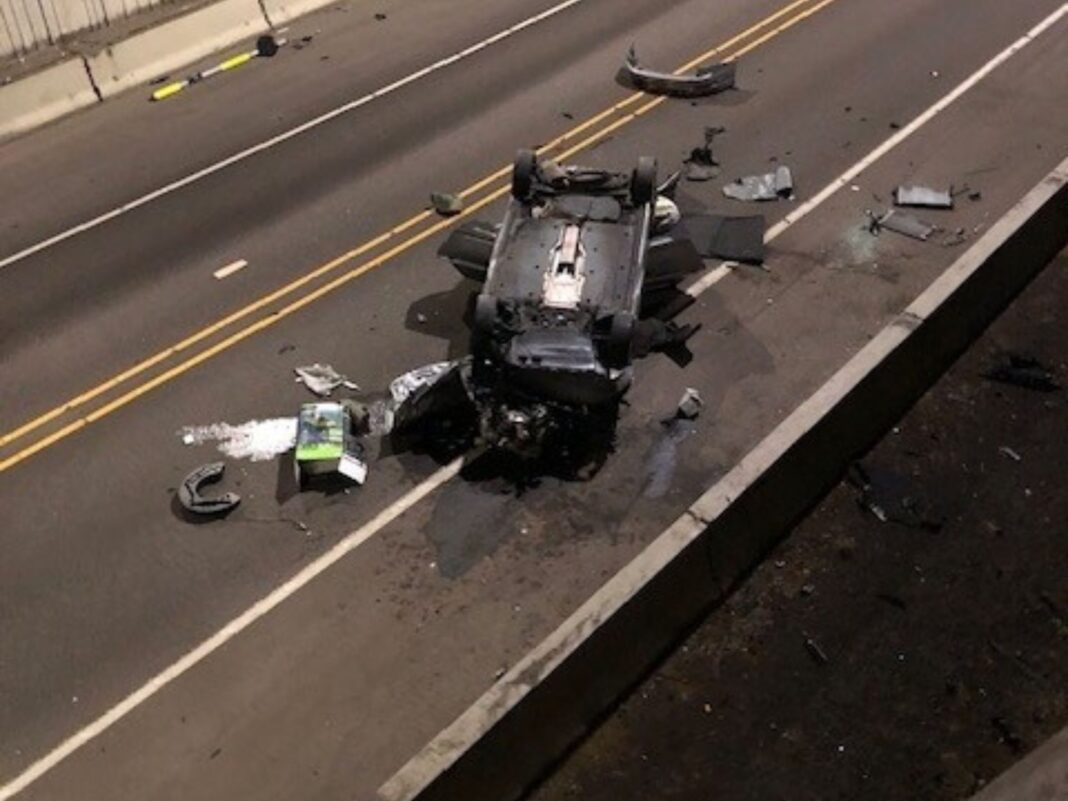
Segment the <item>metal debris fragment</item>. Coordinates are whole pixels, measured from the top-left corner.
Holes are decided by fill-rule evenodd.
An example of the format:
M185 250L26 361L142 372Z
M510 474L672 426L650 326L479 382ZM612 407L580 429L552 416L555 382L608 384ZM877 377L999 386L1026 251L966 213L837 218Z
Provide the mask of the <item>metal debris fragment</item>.
M717 258L749 264L762 264L764 260L764 242L765 218L761 215L733 217L711 214L697 214L683 217L679 227L692 242L698 253L704 258Z
M304 384L312 393L321 397L327 397L336 389L341 386L357 391L359 387L345 376L337 372L331 365L316 363L311 365L294 368L294 372L297 376L297 381Z
M859 492L857 503L882 522L893 522L910 527L938 531L944 524L944 516L920 497L910 479L886 468L856 463L849 468L847 479Z
M724 126L706 126L704 130L704 145L693 148L684 163L686 179L693 181L703 181L719 176L719 163L714 156L713 145L715 137L725 132Z
M617 76L618 81L628 87L652 94L686 98L704 97L734 88L736 76L736 62L719 63L698 68L692 75L679 75L651 70L641 65L636 54L633 44L629 49L624 63Z
M779 166L774 172L760 175L744 176L724 186L722 190L724 195L735 200L752 202L757 201L767 201L793 197L793 181L790 169L786 166Z
M704 130L704 144L691 150L690 154L684 162L684 176L688 181L701 182L715 179L720 173L720 166L713 153L713 144L715 137L725 132L725 128L721 126L707 126Z
M1022 461L1022 458L1019 453L1009 446L999 446L999 452L1016 462Z
M673 198L681 177L681 170L676 170L667 177L657 188L657 195L674 199Z
M821 666L829 663L829 658L819 644L812 637L805 637L804 641L804 645L806 649L816 662Z
M699 415L703 402L698 391L691 387L687 387L684 392L678 403L675 417L686 420L693 420Z
M200 466L186 476L178 489L178 498L183 508L192 513L200 515L223 515L233 510L240 502L240 496L232 491L216 497L207 497L200 494L201 487L206 484L213 484L221 481L226 465L222 462L215 462Z
M462 198L453 194L447 193L431 192L430 199L435 211L442 216L454 216L463 211L464 205Z
M953 200L951 189L941 190L919 185L907 186L903 185L897 187L894 192L894 203L898 206L936 208L949 209L953 208Z
M933 233L939 230L937 226L924 222L913 216L906 214L895 209L892 209L881 215L872 215L870 229L874 235L885 229L922 241L927 241Z
M1033 357L1020 354L1006 354L1002 363L982 374L984 378L1040 392L1052 392L1060 390L1061 386L1054 381L1052 370Z

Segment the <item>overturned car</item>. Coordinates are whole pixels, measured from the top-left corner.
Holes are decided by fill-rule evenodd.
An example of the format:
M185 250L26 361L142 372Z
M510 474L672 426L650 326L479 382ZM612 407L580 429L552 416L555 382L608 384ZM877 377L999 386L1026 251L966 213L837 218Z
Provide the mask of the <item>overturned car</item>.
M471 222L454 231L439 250L463 275L483 284L474 306L468 391L477 413L481 441L523 453L535 452L554 438L566 444L613 431L619 402L631 382L635 339L638 332L657 195L656 161L642 157L631 172L617 172L538 161L533 151L520 151L513 165L511 196L501 225ZM682 272L700 268L701 261L694 253Z

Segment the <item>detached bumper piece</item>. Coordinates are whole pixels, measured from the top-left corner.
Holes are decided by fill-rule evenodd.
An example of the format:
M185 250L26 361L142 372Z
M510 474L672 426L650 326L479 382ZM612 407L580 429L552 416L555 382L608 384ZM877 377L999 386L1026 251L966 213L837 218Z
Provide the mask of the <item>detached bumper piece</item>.
M624 63L617 75L617 80L627 87L652 94L684 98L693 98L709 96L734 88L736 73L736 64L732 62L715 64L700 68L691 75L677 75L652 70L644 67L640 64L633 45L629 50Z

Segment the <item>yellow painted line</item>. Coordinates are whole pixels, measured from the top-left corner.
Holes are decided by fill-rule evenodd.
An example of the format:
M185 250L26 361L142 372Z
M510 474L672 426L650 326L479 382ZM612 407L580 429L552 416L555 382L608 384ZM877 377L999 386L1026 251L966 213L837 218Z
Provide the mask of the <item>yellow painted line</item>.
M357 267L275 312L117 398L93 412L67 425L0 462L1 472L173 378L296 311L351 280L375 268L503 196L509 190L506 184L469 206L460 214L438 222L368 262ZM422 211L388 231L373 238L197 332L178 343L140 362L129 369L0 437L0 448L62 415L79 407L260 309L302 287L431 217L432 212ZM751 26L722 44L707 51L676 70L676 74L688 71L811 1L795 0L788 5ZM556 155L561 161L584 149L666 101L665 97L657 97ZM584 131L646 97L639 91L557 137L538 151L543 153L568 141ZM822 0L812 9L791 18L760 38L761 45L836 0ZM458 193L462 197L468 196L510 173L509 164ZM724 60L731 60L755 48L747 46Z

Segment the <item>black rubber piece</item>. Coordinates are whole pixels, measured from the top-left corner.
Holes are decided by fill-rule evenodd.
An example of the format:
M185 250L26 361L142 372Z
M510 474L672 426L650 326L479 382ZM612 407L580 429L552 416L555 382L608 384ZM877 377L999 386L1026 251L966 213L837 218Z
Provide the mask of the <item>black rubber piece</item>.
M536 177L537 163L537 155L533 150L522 149L517 152L513 165L512 182L512 193L515 198L522 201L530 197Z
M643 205L655 201L657 186L657 161L651 157L640 157L637 165L632 174L631 187L631 197L634 205Z
M256 41L256 50L259 57L273 57L280 49L277 41L272 35L262 35Z

